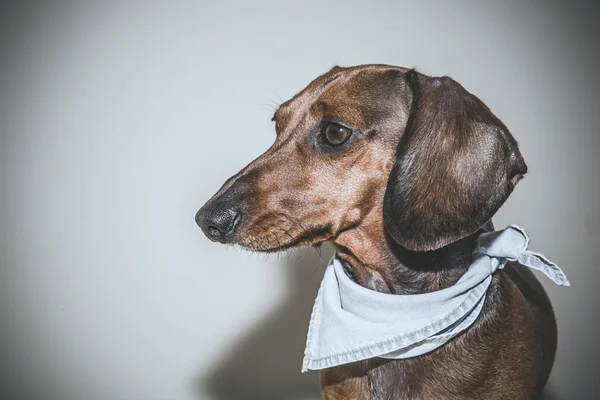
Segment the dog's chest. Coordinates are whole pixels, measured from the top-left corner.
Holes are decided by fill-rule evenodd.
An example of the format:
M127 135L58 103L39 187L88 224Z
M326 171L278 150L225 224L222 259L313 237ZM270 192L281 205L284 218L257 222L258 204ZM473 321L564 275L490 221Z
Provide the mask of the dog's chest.
M367 398L371 400L391 400L395 398L410 399L416 399L423 398L423 390L418 371L422 371L423 363L416 360L396 360L382 363L381 361L373 360L369 360L371 365L365 377L369 390Z
M369 400L422 399L427 398L425 392L430 392L434 389L428 379L425 371L432 368L431 363L419 358L403 360L388 360L377 358L329 369L322 372L322 378L323 400L339 400L346 399Z

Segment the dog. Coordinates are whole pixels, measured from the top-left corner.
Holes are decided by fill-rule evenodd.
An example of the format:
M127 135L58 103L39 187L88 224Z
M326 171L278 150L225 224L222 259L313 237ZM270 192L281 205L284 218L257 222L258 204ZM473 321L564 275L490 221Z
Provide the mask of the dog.
M311 82L308 86L278 108L273 117L277 137L270 148L229 180L196 214L196 221L208 238L219 243L236 244L256 252L276 252L300 246L318 246L330 241L351 280L366 288L388 294L409 295L434 292L454 285L469 267L478 234L492 230L491 219L528 170L517 143L506 127L479 99L450 77L431 77L411 69L387 65L336 66ZM558 333L550 300L531 271L511 261L493 275L480 316L471 327L438 349L421 356L403 359L372 358L324 369L321 373L322 399L540 399L554 361Z

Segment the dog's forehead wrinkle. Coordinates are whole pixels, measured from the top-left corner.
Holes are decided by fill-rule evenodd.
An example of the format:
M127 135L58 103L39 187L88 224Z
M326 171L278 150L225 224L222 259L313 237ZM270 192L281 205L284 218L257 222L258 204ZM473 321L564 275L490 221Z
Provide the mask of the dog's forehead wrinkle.
M315 114L322 113L326 113L329 107L329 105L327 101L321 98L319 98L312 104L310 110L314 112Z
M378 78L387 71L403 72L405 69L381 65L369 65L339 70L332 76L324 75L316 79L305 88L289 100L283 103L277 111L278 126L289 133L292 128L294 132L299 132L295 128L306 116L311 115L317 119L329 119L355 126L362 130L368 129L370 124L384 110L396 119L406 113L403 107L388 105L389 101L382 101L377 93L387 82L379 82ZM397 99L400 105L406 105L405 99ZM356 91L355 86L362 86L360 90ZM374 92L367 96L368 92Z
M301 91L280 106L277 112L277 118L285 121L285 126L294 125L299 115L303 115L311 113L318 114L324 112L329 108L329 104L324 94L329 93L329 100L333 102L340 102L346 97L343 88L350 78L360 71L356 70L341 70L330 76L324 75L316 79ZM279 118L284 116L285 114L285 118Z

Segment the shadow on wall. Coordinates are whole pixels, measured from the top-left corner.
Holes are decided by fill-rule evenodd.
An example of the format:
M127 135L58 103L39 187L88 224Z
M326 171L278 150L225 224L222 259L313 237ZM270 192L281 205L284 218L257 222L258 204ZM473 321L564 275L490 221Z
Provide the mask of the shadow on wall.
M214 400L306 400L320 399L319 373L312 371L301 373L301 368L308 325L312 308L326 264L333 254L333 249L327 245L322 248L322 262L314 249L302 249L295 251L289 259L280 261L281 267L287 271L287 297L277 309L248 334L240 339L211 373L198 378L198 392L208 393Z
M200 400L206 393L215 400L320 400L319 373L314 371L300 373L309 320L312 308L327 261L331 258L333 251L330 246L324 246L322 253L322 261L313 249L303 249L295 251L289 259L281 261L281 266L287 273L287 297L283 304L245 336L241 337L219 364L209 374L198 377L196 384ZM551 381L544 393L543 400L559 400L554 393Z
M553 386L551 381L549 381L544 391L543 397L542 400L561 400L556 396L555 391L554 389L553 391Z

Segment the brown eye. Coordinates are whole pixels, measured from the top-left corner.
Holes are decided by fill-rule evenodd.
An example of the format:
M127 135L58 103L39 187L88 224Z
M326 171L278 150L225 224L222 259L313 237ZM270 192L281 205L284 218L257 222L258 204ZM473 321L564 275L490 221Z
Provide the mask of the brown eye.
M337 146L335 145L340 145L346 142L350 138L351 134L351 130L343 126L336 124L331 123L326 125L324 131L324 136L327 142L332 145Z

